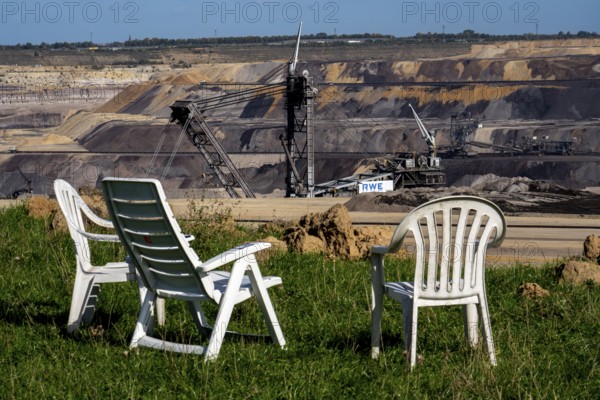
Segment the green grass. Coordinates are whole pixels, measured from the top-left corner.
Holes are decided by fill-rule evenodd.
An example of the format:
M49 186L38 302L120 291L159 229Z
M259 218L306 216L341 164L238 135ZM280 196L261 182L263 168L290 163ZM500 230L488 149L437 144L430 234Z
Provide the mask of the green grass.
M571 286L556 283L553 266L508 265L487 270L487 288L499 366L492 368L482 349L470 350L463 342L461 307L425 308L420 312L418 345L425 362L409 373L403 353L401 306L386 298L383 327L383 350L379 360L370 359L370 277L368 261L344 261L294 254L277 254L261 264L262 273L282 276L285 285L269 290L289 346L285 352L268 341L227 336L217 362L204 363L202 357L144 349L127 351L139 307L135 285L126 283L104 285L92 326L68 335L66 325L75 270L73 251L68 233L51 229L48 221L30 218L22 206L0 210L0 398L203 398L349 398L356 399L391 398L600 398L600 289L597 285ZM198 239L193 244L204 258L238 243L259 238L258 232L239 228L208 233L197 220L187 226ZM206 338L198 335L183 303L167 301L167 325L156 332L172 339L206 344ZM230 328L267 333L257 305L250 301L236 308ZM537 282L552 293L545 299L525 300L515 293L522 282ZM410 276L411 260L390 260L387 266L388 279ZM95 248L99 263L124 257L119 245L104 244Z

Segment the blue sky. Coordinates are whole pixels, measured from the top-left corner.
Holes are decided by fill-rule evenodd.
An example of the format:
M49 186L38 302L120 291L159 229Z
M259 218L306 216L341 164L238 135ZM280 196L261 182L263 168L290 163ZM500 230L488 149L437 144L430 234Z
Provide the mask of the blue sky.
M303 21L304 33L378 33L409 37L419 32L443 32L454 33L469 29L490 34L535 33L577 32L582 30L600 32L600 3L596 0L512 0L478 1L464 0L446 1L350 0L346 1L312 0L308 1L268 0L247 1L149 0L70 0L8 1L0 0L0 44L70 42L92 40L97 43L127 40L130 35L134 40L148 37L179 38L295 34L299 19Z

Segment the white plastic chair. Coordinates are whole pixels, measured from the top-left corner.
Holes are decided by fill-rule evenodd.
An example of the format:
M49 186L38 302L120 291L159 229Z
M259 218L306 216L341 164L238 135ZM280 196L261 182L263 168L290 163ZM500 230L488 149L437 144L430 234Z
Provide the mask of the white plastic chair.
M471 345L478 344L477 319L481 315L481 328L492 366L497 365L485 289L484 270L487 246L499 246L504 239L506 224L502 211L492 202L473 196L454 196L434 200L420 206L408 214L398 226L388 247L376 246L371 249L372 301L372 357L377 358L380 351L383 294L387 295L402 304L405 345L412 369L416 363L418 308L425 306L439 306L462 305L466 341ZM398 251L409 233L414 237L416 264L414 282L386 282L384 276L384 255Z
M116 229L148 290L142 306L129 348L141 346L186 353L205 354L205 360L216 359L219 353L234 305L255 296L266 321L272 340L283 348L285 340L267 290L268 288L283 283L279 277L262 277L254 253L270 247L270 243L251 243L234 248L203 262L199 258L182 235L180 228L168 204L160 182L153 179L129 179L105 178L102 184L105 199ZM157 298L171 298L187 302L198 329L212 329L208 346L184 344L165 341L150 336L147 327L151 308ZM201 301L209 301L219 306L214 328L209 325L201 307ZM216 269L233 262L231 273Z
M57 178L54 183L54 190L60 208L65 218L74 246L77 268L68 321L68 331L73 332L82 324L90 323L94 313L100 288L100 284L113 282L136 281L135 270L128 262L112 262L102 266L91 265L91 256L89 240L104 242L121 242L117 235L91 233L86 231L86 227L83 216L85 215L92 223L105 228L113 228L112 222L98 217L85 203L74 188L66 181ZM164 302L157 304L157 317L160 324L164 323ZM141 297L145 295L143 286L140 285Z

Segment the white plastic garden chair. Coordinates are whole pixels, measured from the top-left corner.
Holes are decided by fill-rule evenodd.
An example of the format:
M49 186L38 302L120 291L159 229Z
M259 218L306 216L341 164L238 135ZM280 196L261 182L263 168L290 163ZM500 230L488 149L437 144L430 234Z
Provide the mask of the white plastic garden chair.
M504 238L506 227L504 216L500 209L490 201L473 196L452 196L431 201L420 206L408 214L398 226L388 247L376 246L371 249L372 301L372 357L377 358L380 352L382 308L383 294L387 295L402 304L405 345L412 369L416 365L417 347L418 308L426 306L462 305L466 341L472 346L478 343L477 325L480 314L482 334L492 365L497 365L485 289L484 269L487 246L499 246ZM386 282L384 272L384 255L398 251L409 233L413 235L416 260L414 282Z
M113 262L100 266L92 265L91 261L90 240L102 242L121 242L117 235L93 233L86 231L86 225L83 216L85 215L90 222L105 228L113 228L112 222L98 217L85 203L74 188L66 181L57 178L54 183L54 190L60 208L66 220L71 237L73 241L76 259L76 273L68 321L68 331L73 332L82 324L88 324L92 319L95 309L100 288L100 284L113 282L136 281L135 270L128 262ZM164 323L164 302L161 301L157 306L157 317L160 324ZM144 287L140 285L140 297L145 296Z
M102 183L105 200L119 236L126 248L148 290L138 317L130 348L141 346L185 353L204 354L206 360L217 359L234 306L256 295L272 340L283 348L285 340L267 290L271 287L283 283L279 277L262 277L254 253L270 247L269 243L250 243L234 248L203 262L197 255L182 235L180 228L168 204L160 182L153 179L129 179L105 178ZM187 302L198 329L212 329L208 346L194 345L164 341L150 336L147 328L151 308L157 298L171 298ZM201 307L203 300L219 305L214 328L209 325ZM233 262L231 273L217 269Z

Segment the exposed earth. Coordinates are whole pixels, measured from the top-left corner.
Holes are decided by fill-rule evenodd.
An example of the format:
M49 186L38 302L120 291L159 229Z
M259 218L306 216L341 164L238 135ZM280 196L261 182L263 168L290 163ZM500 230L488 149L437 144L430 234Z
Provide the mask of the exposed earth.
M451 114L467 112L482 123L472 139L491 146L475 149L479 157L443 160L451 189L420 189L385 195L356 197L354 208L367 197L371 207L407 207L448 192L481 193L502 205L505 211L599 214L595 195L582 189L600 186L600 103L600 40L539 41L465 45L436 49L396 49L397 57L388 49L360 49L361 56L344 56L346 48L331 53L308 47L299 69L309 71L319 90L316 111L317 183L349 175L389 153L424 152L428 148L420 136L407 104L413 104L429 129L436 129L440 146L449 144ZM0 194L6 197L28 187L29 180L34 193L50 194L53 179L63 177L78 187L96 186L105 175L161 177L170 197L223 195L218 183L195 148L184 139L168 169L169 159L180 135L180 126L168 125L169 105L178 100L217 95L226 88L212 83L282 83L287 52L274 61L273 49L256 52L255 59L236 59L230 48L211 51L210 57L200 52L167 56L163 64L133 67L104 65L77 64L71 55L43 55L39 65L15 66L15 54L10 54L11 65L0 66L1 91L0 96ZM206 118L254 191L261 197L282 196L285 161L278 138L285 129L284 100L280 95L212 110ZM576 156L490 156L491 148L534 136L576 141ZM491 174L505 178L492 178L499 187L484 187ZM164 131L168 133L162 147L158 146ZM162 151L150 165L156 150Z

